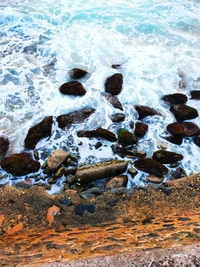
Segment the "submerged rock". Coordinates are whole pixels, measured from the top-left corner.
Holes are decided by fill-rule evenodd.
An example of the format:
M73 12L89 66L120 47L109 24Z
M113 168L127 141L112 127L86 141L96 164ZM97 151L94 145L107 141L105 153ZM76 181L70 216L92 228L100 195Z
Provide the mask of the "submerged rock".
M76 170L76 181L82 184L87 183L101 179L106 178L112 177L123 173L126 171L128 164L129 163L125 161L115 160L110 160L112 161L102 162L101 162L93 164L85 165Z
M167 131L171 134L178 137L186 137L195 136L199 134L199 127L193 123L191 122L174 122L176 123L172 123L167 126Z
M168 168L162 164L153 159L147 158L143 158L145 159L140 159L134 162L134 166L138 169L144 172L155 175L156 176L161 177L167 174L168 172Z
M186 120L194 119L194 118L198 117L198 113L196 109L192 107L188 106L184 104L181 104L177 105L172 105L170 109L170 110L174 115L177 121L180 122Z
M121 64L112 64L111 67L115 69L120 69L121 68Z
M9 142L8 138L1 136L0 139L0 160L5 156L7 151L8 151L10 142Z
M78 79L84 77L87 73L87 71L77 68L73 68L73 69L69 71L69 76L73 79Z
M144 137L148 129L148 125L141 122L136 122L135 127L134 134L138 137L142 137L140 138Z
M105 90L106 92L111 94L114 95L118 95L121 91L122 90L123 78L122 74L118 73L117 73L115 74L114 74L108 78L107 79L105 83Z
M113 122L117 123L121 122L125 120L125 114L121 113L114 113L116 114L112 114L110 117L110 118L112 121Z
M127 175L118 175L120 176L116 176L112 178L111 178L106 182L105 187L106 189L111 188L117 188L126 187L128 182L128 178Z
M69 112L71 113L61 115L56 118L57 123L58 121L58 126L63 129L66 127L70 127L72 124L76 123L80 123L87 119L87 118L95 112L95 109L91 108L84 108L77 111Z
M200 90L194 90L190 92L191 98L191 99L200 100Z
M39 162L32 159L29 153L20 153L18 154L14 154L8 157L4 158L1 162L1 166L6 172L10 173L15 176L22 176L30 173L39 171L40 167L40 163Z
M62 85L59 89L61 93L66 95L81 96L85 95L86 91L83 87L81 83L77 81L71 81L63 84Z
M49 117L44 118L41 122L34 126L30 128L28 132L24 142L25 148L26 149L34 149L39 141L46 137L49 137L51 134L53 119L53 117L51 116L47 116Z
M56 149L58 150L53 151L50 155L47 160L47 164L48 168L52 171L56 171L61 165L70 155L69 153L60 149Z
M109 93L103 92L102 91L101 96L105 97L106 100L115 108L119 109L123 111L123 109L122 105L118 99L116 95L113 95Z
M139 120L140 120L148 116L159 115L160 115L156 110L147 106L137 105L136 104L135 108L137 111L139 115Z
M137 137L133 134L127 130L120 130L118 133L118 143L125 147L131 145L136 144L138 141Z
M161 99L167 103L171 105L176 104L185 104L187 101L188 100L186 95L180 93L177 93L173 94L169 94L162 97Z
M113 142L117 141L117 139L115 135L116 134L114 134L108 130L106 129L100 128L95 129L97 130L83 131L83 130L78 132L77 135L79 137L83 137L94 138L92 137L98 138L102 138L107 140L111 142Z
M154 159L163 164L169 164L174 163L183 159L183 156L180 154L174 152L163 150L158 150L153 153L153 159Z

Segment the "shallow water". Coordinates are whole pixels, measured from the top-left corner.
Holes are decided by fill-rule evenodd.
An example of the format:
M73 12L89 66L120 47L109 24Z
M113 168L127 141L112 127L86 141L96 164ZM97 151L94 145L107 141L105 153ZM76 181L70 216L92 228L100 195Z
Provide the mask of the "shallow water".
M29 128L37 123L45 116L51 115L55 116L88 106L93 107L97 110L87 123L73 127L70 131L64 131L56 132L56 124L51 139L38 142L37 149L45 147L49 151L56 148L66 148L74 154L74 148L82 141L83 145L79 147L80 157L80 162L92 162L115 157L112 152L108 143L103 140L103 149L96 150L91 144L96 144L97 140L90 141L76 136L76 131L80 129L93 129L100 126L116 132L118 128L129 128L130 121L137 121L137 113L134 108L135 104L149 105L159 111L164 116L142 120L150 125L148 133L139 143L139 150L145 151L149 157L158 147L160 142L167 144L169 150L177 152L184 155L181 165L188 175L200 171L200 149L192 143L190 139L185 139L181 146L173 145L160 137L166 134L166 126L175 120L168 108L160 99L164 94L180 92L189 95L190 90L200 89L200 83L195 82L200 75L200 19L199 15L200 5L199 0L191 1L182 0L170 1L146 0L86 1L80 0L72 1L68 4L63 0L40 1L40 5L35 1L26 1L0 1L0 134L8 136L11 142L10 154L17 153L23 151L23 142ZM118 71L123 74L124 79L122 92L118 97L123 105L126 116L126 120L119 125L113 124L109 118L112 113L119 112L101 98L101 94L104 90L104 82L107 77ZM92 75L81 80L87 92L84 97L71 97L61 95L58 90L62 83L69 81L69 70L75 67L83 68ZM178 67L187 74L187 87L183 89L177 87L180 79L177 74ZM143 177L140 172L134 181L129 180L129 187L139 183L143 184ZM14 179L10 175L5 179L1 179L0 183L8 183L12 184L24 178ZM190 100L186 103L196 108L200 115L200 106L198 101ZM117 71L110 66L114 64L121 64L121 69ZM200 126L199 116L193 122ZM1 168L0 173L5 174ZM62 178L58 183L62 184Z

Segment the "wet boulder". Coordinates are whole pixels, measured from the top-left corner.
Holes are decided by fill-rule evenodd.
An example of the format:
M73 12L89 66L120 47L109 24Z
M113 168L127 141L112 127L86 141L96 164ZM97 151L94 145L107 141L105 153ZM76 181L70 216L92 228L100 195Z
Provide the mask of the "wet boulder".
M196 145L200 147L200 135L199 135L195 137L194 142Z
M144 137L148 129L148 125L141 122L137 122L135 123L135 127L134 134L138 137L142 137L140 138Z
M184 137L197 136L199 133L199 127L193 123L191 122L177 122L169 124L168 123L167 130L168 132L173 135L177 137Z
M183 156L180 154L173 152L165 150L158 150L153 153L153 157L152 158L163 164L169 164L174 163L183 159Z
M185 104L187 101L188 100L186 95L184 94L178 93L174 93L176 94L172 94L164 95L161 99L165 102L171 105L178 104Z
M147 158L143 158L145 159L140 159L134 162L134 165L137 169L147 173L152 174L156 176L161 177L167 174L168 172L168 168L162 164L157 161L153 159Z
M82 184L89 183L100 179L112 177L119 175L125 172L127 168L129 162L117 160L110 160L112 161L101 162L93 164L90 164L82 166L76 170L75 177L76 175L76 181Z
M106 189L113 188L117 188L126 187L128 182L128 178L127 175L118 175L120 176L116 176L112 178L111 178L106 182L105 187Z
M193 119L197 117L198 117L198 113L196 109L187 105L183 104L180 104L176 105L172 105L170 109L170 110L174 115L174 116L178 122L184 121L187 120Z
M72 124L76 123L80 123L87 119L90 116L95 112L95 109L91 108L84 108L77 111L69 112L71 113L61 115L56 118L57 123L58 121L58 126L63 129L66 127L71 127Z
M139 120L140 120L148 116L160 115L156 110L147 106L137 105L136 104L135 108L139 115Z
M77 96L81 96L85 95L86 91L83 87L81 83L77 81L69 81L71 82L67 82L61 85L61 88L60 86L59 90L62 94L69 95Z
M63 150L59 149L58 149L54 151L50 154L50 155L47 160L47 165L50 170L54 172L55 171L61 166L61 165L70 155L69 153Z
M79 79L83 77L87 74L87 71L77 68L73 68L73 69L69 71L69 74L70 78L75 79Z
M200 100L200 90L194 90L190 92L191 98L191 99Z
M1 136L0 139L0 160L5 156L7 151L8 151L10 142L9 142L8 138Z
M163 182L164 178L163 177L159 177L152 175L148 175L146 178L147 181L155 184L159 184Z
M85 131L83 130L78 132L77 135L79 137L96 138L102 138L107 140L111 142L113 142L117 141L117 139L114 133L113 133L106 129L100 128L95 129L97 130L89 130Z
M31 173L39 171L40 167L40 163L39 162L32 159L29 153L20 153L18 154L14 154L8 157L4 158L1 162L1 166L6 172L10 173L15 176L22 176Z
M121 122L125 120L125 114L121 113L114 113L116 114L112 114L110 117L111 121L115 123L117 123Z
M118 73L114 74L106 79L105 86L105 90L106 92L111 94L114 95L118 95L121 91L122 90L123 78L122 74Z
M111 93L102 92L101 95L101 97L105 98L113 107L119 109L123 111L123 109L122 105L118 99L116 95L112 95Z
M164 137L163 138L171 143L179 145L183 144L182 143L182 137L178 136L174 136L173 135Z
M44 138L49 137L51 134L53 119L53 117L51 116L47 116L49 117L44 118L41 122L34 126L30 128L25 139L24 143L25 149L34 149L39 141L43 139Z
M136 144L138 141L137 137L133 134L127 130L122 129L122 131L121 129L118 133L118 143L125 147L131 145Z
M119 64L112 64L111 67L115 69L120 69L121 67L121 65Z

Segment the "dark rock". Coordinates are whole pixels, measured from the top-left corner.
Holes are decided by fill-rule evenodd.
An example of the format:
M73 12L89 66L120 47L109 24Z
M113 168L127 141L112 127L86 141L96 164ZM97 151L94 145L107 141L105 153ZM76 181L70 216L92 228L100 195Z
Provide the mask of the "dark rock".
M72 203L71 199L67 198L63 200L59 200L59 202L61 205L70 206L72 205Z
M110 119L113 121L111 122L116 122L117 123L121 122L125 120L125 115L122 113L114 113L116 114L112 114L110 117Z
M139 115L139 120L140 120L148 116L158 115L159 113L154 109L147 106L136 105L135 108L137 111Z
M95 148L98 149L98 148L102 147L102 143L101 142L97 142L95 145Z
M144 159L140 159L134 162L134 166L138 169L144 172L152 174L156 176L161 177L167 174L168 172L168 168L162 164L153 159L145 158Z
M118 204L116 203L120 200L117 198L110 198L106 200L106 204L110 206L114 206Z
M200 90L194 90L190 92L191 98L191 99L200 100Z
M126 148L118 144L114 145L111 146L111 147L113 154L116 154L123 158L126 156Z
M66 127L70 127L72 124L76 123L80 123L87 119L87 118L95 112L95 109L91 108L84 108L77 111L69 112L71 113L61 115L56 118L57 123L58 121L58 126L63 129Z
M5 156L7 151L9 148L9 143L10 145L8 138L1 136L0 139L0 160Z
M128 172L131 176L133 179L138 173L138 171L134 168L130 168L129 167Z
M177 137L186 137L195 136L199 134L199 130L198 126L191 122L184 122L180 123L178 122L174 122L176 123L172 123L167 126L167 131L171 134Z
M93 137L98 138L102 138L107 140L111 142L113 142L117 141L117 139L115 135L116 134L114 134L106 129L100 128L95 129L97 130L83 131L79 131L77 134L78 137L82 137L93 138Z
M112 66L111 67L115 69L117 69L121 68L121 65L119 64L112 64Z
M200 135L199 135L195 137L194 142L196 145L200 147Z
M115 108L119 109L123 111L123 109L122 105L118 99L116 95L113 95L109 93L103 92L101 94L102 98L103 97Z
M135 127L134 134L138 137L144 137L144 136L146 133L148 129L148 125L140 122L136 122Z
M62 85L59 89L61 93L66 95L81 96L85 95L86 91L83 87L81 83L77 81L71 81L63 84Z
M155 184L159 184L163 182L164 178L163 177L159 177L151 175L149 176L147 176L146 179L147 181Z
M6 172L10 173L15 176L22 176L30 173L39 171L40 167L40 163L32 159L30 155L27 153L20 153L18 154L14 154L8 157L4 158L1 162L1 166Z
M176 104L185 104L187 101L188 100L186 95L180 93L176 93L174 94L169 94L162 97L161 99L171 105Z
M122 74L118 73L117 73L113 75L108 78L107 79L105 83L105 90L107 93L111 93L113 95L118 95L121 91L122 90L123 78Z
M127 175L118 175L120 176L116 176L112 178L111 178L106 182L105 187L106 189L111 188L117 188L126 187L128 182L128 178Z
M52 125L53 121L53 117L51 116L47 116L49 117L44 118L41 122L29 129L29 130L24 142L25 148L26 149L34 149L38 142L44 138L47 137L49 137L51 134Z
M136 144L138 141L136 136L127 130L120 130L118 133L118 143L125 147L131 145Z
M181 104L177 105L172 105L170 109L170 110L174 115L177 121L180 122L186 120L194 119L194 118L198 117L198 113L196 109L192 107L188 106L184 104Z
M163 137L164 139L174 144L181 145L182 143L182 137L174 136L166 136L168 137Z
M77 68L73 68L73 69L69 71L69 76L73 79L78 79L84 77L87 73L87 71Z
M182 168L177 168L175 171L171 171L170 174L170 179L172 180L182 178L182 177L186 177L187 175L184 169Z
M51 186L51 184L56 184L57 180L57 178L55 177L51 177L49 179L48 177L48 182Z
M129 163L125 161L115 160L110 160L112 161L102 162L101 162L93 164L85 165L76 170L76 181L83 184L98 180L100 179L112 177L123 173L126 171L128 164Z
M78 215L82 217L84 214L86 210L87 212L93 214L95 211L95 204L79 204L75 206L74 209L75 215Z
M180 154L174 152L163 150L158 150L153 153L153 159L158 161L159 162L163 164L169 164L174 163L183 159L183 156Z

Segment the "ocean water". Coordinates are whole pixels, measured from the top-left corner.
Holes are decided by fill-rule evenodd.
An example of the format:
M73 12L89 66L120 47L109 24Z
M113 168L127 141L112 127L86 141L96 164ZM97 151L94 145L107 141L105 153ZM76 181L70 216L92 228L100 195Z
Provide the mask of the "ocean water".
M68 131L59 131L54 123L52 137L38 143L37 148L42 154L57 148L66 149L75 154L77 145L82 141L79 151L80 163L99 161L103 159L115 158L108 142L102 141L103 145L102 149L94 149L97 140L89 140L77 137L76 132L81 129L94 129L98 127L104 127L116 133L119 128L131 129L129 125L131 121L135 122L139 118L133 106L137 104L147 105L157 110L163 115L142 120L150 126L147 135L139 141L138 149L146 152L148 157L152 156L153 151L158 150L160 142L166 144L168 150L183 154L184 158L180 166L184 168L188 175L200 171L200 148L193 144L191 138L185 139L181 146L171 144L161 137L166 134L166 126L175 120L167 105L160 100L163 95L175 93L184 93L189 96L191 90L200 89L200 83L198 79L200 75L200 0L143 0L87 1L79 0L71 1L57 0L25 1L0 0L0 135L7 136L12 144L7 155L24 151L23 144L29 128L39 122L46 116L52 115L56 116L88 106L93 107L97 110L86 123L74 126ZM123 123L113 124L110 119L111 114L119 112L102 98L101 93L105 91L104 86L106 78L119 71L123 76L123 90L118 97L124 108L126 119ZM59 88L63 83L69 81L69 71L75 67L84 69L91 74L81 81L87 92L84 97L74 97L60 95ZM186 74L187 87L183 89L178 86L180 78L177 73L178 68ZM7 183L12 184L25 178L9 176L0 180L1 184ZM143 175L140 171L134 181L129 180L129 187L139 184L144 184ZM196 108L200 115L200 103L196 100L189 100L187 104ZM62 188L62 177L51 192L56 192ZM120 64L121 68L117 70L111 68L111 64ZM199 117L191 121L200 126L200 121ZM4 171L0 168L0 174L5 175Z

